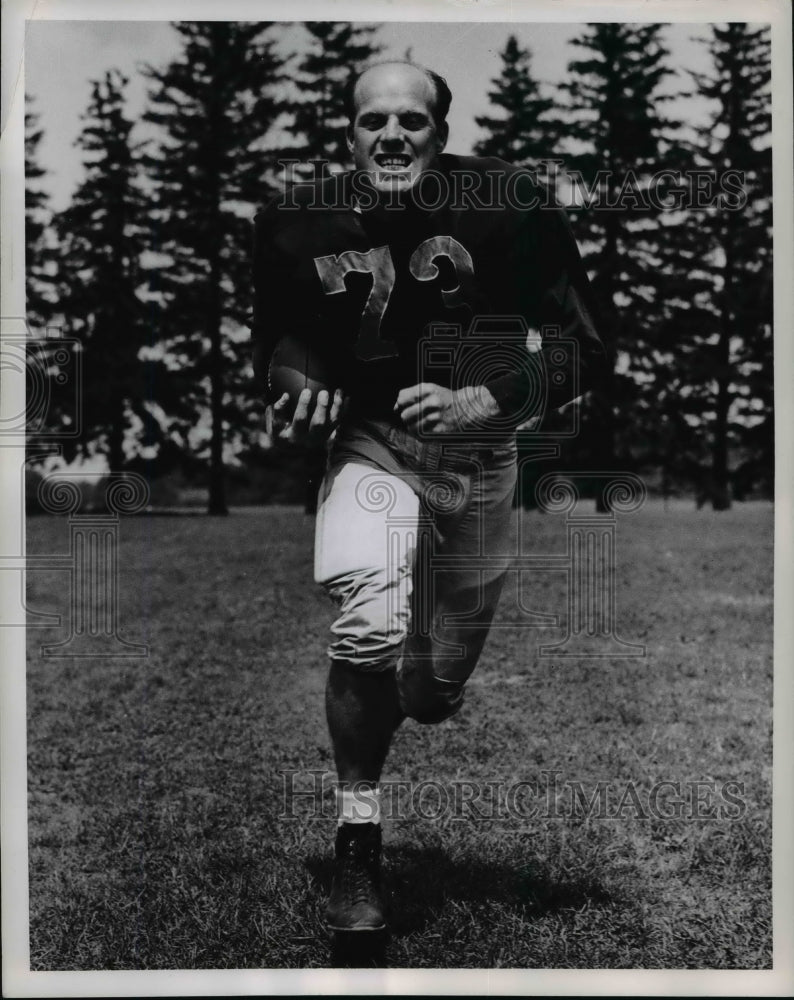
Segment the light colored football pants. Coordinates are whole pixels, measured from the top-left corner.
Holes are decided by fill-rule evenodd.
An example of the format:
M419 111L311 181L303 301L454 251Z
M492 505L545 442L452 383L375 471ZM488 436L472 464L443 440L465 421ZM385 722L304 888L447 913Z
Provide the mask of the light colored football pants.
M328 653L332 660L366 671L396 670L401 706L407 715L421 722L439 722L457 712L462 702L464 684L474 669L490 627L513 550L512 503L516 477L515 439L477 448L423 441L386 421L368 421L341 428L331 453L318 508L315 545L315 580L325 588L339 608Z

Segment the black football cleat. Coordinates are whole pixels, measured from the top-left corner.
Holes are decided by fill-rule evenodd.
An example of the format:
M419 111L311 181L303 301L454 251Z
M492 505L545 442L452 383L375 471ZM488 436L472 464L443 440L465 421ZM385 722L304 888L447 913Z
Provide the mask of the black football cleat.
M370 931L380 931L385 929L384 907L381 890L380 858L381 850L381 825L374 823L344 823L338 827L335 846L335 867L330 896L326 910L326 919L331 930L345 932Z

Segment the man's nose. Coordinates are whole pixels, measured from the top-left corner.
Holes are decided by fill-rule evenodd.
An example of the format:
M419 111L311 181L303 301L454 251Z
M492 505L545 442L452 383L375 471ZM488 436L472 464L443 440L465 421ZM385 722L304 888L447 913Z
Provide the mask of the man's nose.
M383 134L383 139L390 142L401 141L403 137L401 128L398 116L393 115L388 118Z

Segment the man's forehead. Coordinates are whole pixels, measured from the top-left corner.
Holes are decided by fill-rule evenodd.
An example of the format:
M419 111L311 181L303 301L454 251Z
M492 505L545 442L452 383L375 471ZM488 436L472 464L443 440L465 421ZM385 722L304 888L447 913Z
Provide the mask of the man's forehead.
M396 99L412 104L420 105L430 108L435 98L435 91L432 83L423 71L410 65L398 64L390 65L375 66L364 73L357 82L354 95L356 108L361 109L365 104L372 105Z

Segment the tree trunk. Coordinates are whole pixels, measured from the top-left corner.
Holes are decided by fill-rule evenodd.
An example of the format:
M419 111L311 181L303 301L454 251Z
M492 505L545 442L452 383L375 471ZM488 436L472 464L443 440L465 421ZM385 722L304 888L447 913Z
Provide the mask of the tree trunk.
M731 508L731 498L729 480L728 441L728 414L730 403L728 364L728 352L729 348L728 337L722 332L718 348L720 359L720 370L717 380L716 414L712 452L712 506L714 510L725 510Z
M598 416L599 449L598 454L598 466L596 470L606 487L609 475L615 472L618 465L615 454L615 443L614 394L614 370L610 370L606 376L604 386L595 393L596 409ZM596 497L596 512L601 513L610 513L611 509L603 488L599 488Z
M221 185L217 146L213 144L209 147L211 188L210 195L210 230L212 243L209 249L210 267L208 295L208 333L210 341L210 390L211 431L208 510L208 515L228 515L225 491L225 469L223 459L223 409L224 379L222 343L222 308L221 304L222 256L223 237L221 211ZM219 136L221 128L222 112L218 105L216 87L209 110L211 136Z
M716 375L717 389L715 403L715 421L712 448L712 489L711 502L714 510L725 510L731 508L731 497L729 479L729 461L728 448L731 370L730 354L733 329L733 300L734 260L733 221L729 212L726 224L724 249L725 253L724 282L721 299L720 336L716 349Z
M225 493L225 469L223 461L223 415L222 411L223 397L223 359L221 347L221 322L218 308L212 308L211 350L210 354L211 366L210 378L211 384L211 436L209 482L208 515L228 515ZM211 298L217 299L219 290L214 286L211 292ZM213 280L215 268L213 265Z
M208 508L209 515L228 515L225 491L225 470L223 458L223 405L224 381L221 322L220 287L220 255L219 248L214 248L210 270L208 330L211 345L210 350L210 396L211 430Z
M107 459L110 473L120 472L124 464L123 440L124 436L124 401L120 393L113 407L114 414L112 427L109 434Z
M608 219L605 229L605 241L602 253L603 269L598 281L598 295L602 325L608 328L600 331L606 340L612 364L603 385L594 391L593 396L598 423L598 441L597 466L595 470L605 478L617 469L615 441L616 433L614 413L615 383L614 365L617 359L611 356L618 319L614 302L615 266L618 251L617 219ZM601 513L610 513L611 509L603 489L599 489L596 498L596 512Z

